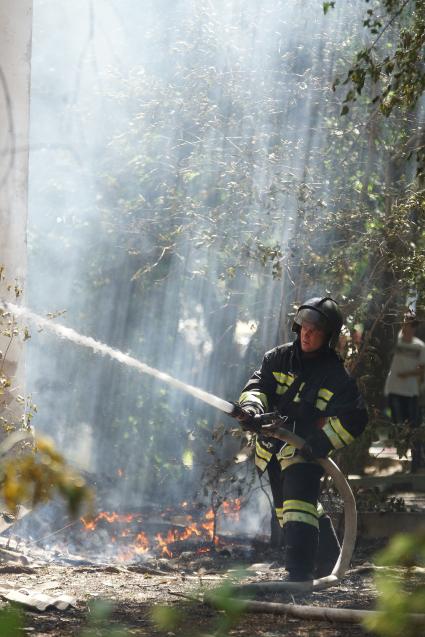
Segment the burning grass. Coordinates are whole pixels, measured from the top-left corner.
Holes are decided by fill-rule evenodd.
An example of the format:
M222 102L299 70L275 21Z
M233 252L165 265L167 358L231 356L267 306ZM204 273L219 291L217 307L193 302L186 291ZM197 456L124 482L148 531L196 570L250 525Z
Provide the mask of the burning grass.
M160 516L149 516L138 513L125 514L103 511L92 518L80 518L80 529L74 530L74 536L80 531L80 542L89 547L94 536L108 537L117 561L128 562L142 556L161 556L171 558L189 548L194 551L204 552L224 545L225 541L218 531L224 523L240 521L241 499L230 501L225 501L217 512L211 508L203 511L190 509L187 502L183 502L177 510L166 509ZM158 529L164 526L168 527L165 532Z

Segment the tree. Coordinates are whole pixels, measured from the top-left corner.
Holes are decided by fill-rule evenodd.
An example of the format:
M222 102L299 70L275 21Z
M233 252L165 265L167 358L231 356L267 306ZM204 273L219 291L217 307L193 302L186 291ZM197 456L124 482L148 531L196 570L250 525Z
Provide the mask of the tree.
M370 33L371 40L356 53L355 60L348 72L343 84L349 86L341 113L347 114L351 104L357 101L358 97L364 92L365 84L370 83L373 87L373 93L368 97L371 104L376 106L386 118L399 109L408 114L414 112L425 90L425 8L423 2L412 0L381 0L377 4L367 9L363 24ZM407 155L418 154L418 174L422 180L425 167L425 149L423 124L406 140L405 149ZM324 3L325 13L329 9L329 5L334 3ZM334 90L341 81L338 77L334 83ZM369 0L365 0L366 4L370 4Z
M173 8L172 20L165 22L153 11L144 43L146 53L132 69L109 69L102 77L102 93L78 104L86 132L97 118L88 167L74 181L81 185L90 169L96 174L83 202L73 196L78 187L67 179L72 169L68 156L61 156L64 179L51 177L43 210L49 220L61 207L63 223L38 234L38 251L55 241L58 260L70 253L81 265L72 282L72 317L73 325L166 371L234 400L247 374L260 360L262 353L290 334L290 312L307 296L328 291L341 301L350 328L363 323L365 335L356 372L366 390L374 424L381 420L381 390L391 347L409 288L422 285L420 249L423 243L421 196L413 182L416 161L403 151L407 141L420 130L412 115L395 110L385 119L375 110L365 123L364 109L375 88L366 81L354 107L340 118L344 98L330 89L334 76L346 72L347 62L361 46L357 3L350 3L341 10L343 28L333 29L313 2L306 32L306 16L297 3L269 0L230 14L224 1L212 11L210 3L194 2ZM113 366L93 362L88 355L70 351L56 344L55 404L67 437L76 423L88 421L95 431L96 469L114 475L129 451L127 493L155 493L160 474L171 489L188 475L181 462L190 435L205 419L213 426L216 415L171 392ZM238 343L238 321L250 322L257 328L247 348ZM77 367L85 371L76 378L71 372ZM389 27L377 45L393 33Z

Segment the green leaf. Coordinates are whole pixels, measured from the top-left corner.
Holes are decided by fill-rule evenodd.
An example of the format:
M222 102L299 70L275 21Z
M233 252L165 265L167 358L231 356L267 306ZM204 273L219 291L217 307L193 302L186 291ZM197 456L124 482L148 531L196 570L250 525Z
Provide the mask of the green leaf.
M177 626L181 623L182 619L182 614L180 610L176 608L169 606L156 606L152 609L151 616L152 620L155 625L159 630L164 631L171 631L177 628Z
M3 637L16 637L21 634L22 624L21 613L17 609L11 608L7 608L0 611L0 635Z
M330 8L334 8L335 6L335 1L329 1L327 2L323 2L323 11L325 15L327 14Z

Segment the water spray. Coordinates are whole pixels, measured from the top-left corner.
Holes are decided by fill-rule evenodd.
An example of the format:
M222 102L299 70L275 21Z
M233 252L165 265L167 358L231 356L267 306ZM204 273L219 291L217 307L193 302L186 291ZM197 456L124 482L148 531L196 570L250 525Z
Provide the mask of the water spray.
M61 325L37 314L22 306L0 299L0 308L16 316L29 320L41 329L45 329L65 339L102 355L106 355L115 360L142 373L147 374L180 390L185 392L219 410L231 416L236 418L244 413L238 405L224 400L212 394L194 386L185 383L124 353L90 337L79 334L76 330ZM317 461L332 478L338 491L344 502L344 536L340 555L330 575L310 582L275 582L252 584L241 587L244 591L250 592L279 591L297 592L301 591L318 590L334 585L339 581L349 567L356 539L357 519L355 500L349 484L342 473L333 461L327 458ZM294 433L283 428L273 429L272 436L288 443L299 449L304 446L305 441ZM271 430L261 428L267 423L267 419L271 420L279 418L280 424L284 425L285 419L275 414L264 414L258 418L252 419L252 428L267 435Z
M230 415L236 415L237 407L232 403L224 400L208 392L179 380L166 373L160 371L119 350L113 348L93 338L79 334L76 330L59 324L43 317L22 306L0 299L0 306L15 316L29 320L40 328L50 331L58 336L102 355L106 355L119 362L135 369L141 373L147 374L178 389L187 393L217 409Z

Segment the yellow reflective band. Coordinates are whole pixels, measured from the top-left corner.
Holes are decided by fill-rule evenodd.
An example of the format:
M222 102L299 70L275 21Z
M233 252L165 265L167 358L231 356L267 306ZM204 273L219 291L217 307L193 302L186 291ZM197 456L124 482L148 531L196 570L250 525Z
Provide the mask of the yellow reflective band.
M253 392L243 392L239 399L239 403L243 406L243 402L249 402L258 404L267 410L268 408L268 402L267 397L264 393L252 391Z
M282 522L283 522L282 526L289 522L299 522L303 523L308 524L318 529L319 529L319 524L317 518L307 513L304 513L291 511L289 512L284 512Z
M352 442L353 442L354 438L343 426L340 420L336 417L330 417L329 420L330 424L335 431L347 446Z
M282 395L288 390L288 386L284 385L278 385L276 389L276 394L278 395Z
M296 450L293 446L288 444L283 447L276 455L278 460L288 458L292 458L294 455Z
M293 464L303 463L307 463L310 461L305 460L302 456L298 455L293 456L295 457L289 458L280 458L279 461L282 472L283 471Z
M344 443L339 437L329 423L327 423L323 428L322 430L326 435L334 448L335 449L339 449L343 447L344 447Z
M257 455L255 455L255 464L260 470L264 472L266 470L268 463L267 461L262 459Z
M329 390L325 388L321 388L318 392L318 397L323 399L328 402L332 397L334 394L334 392L332 392Z
M288 374L279 372L272 372L276 380L279 384L285 384L289 386L294 382L295 378L296 377L292 374Z
M261 446L258 440L257 439L256 446L256 454L267 461L267 462L271 460L272 454Z
M319 502L318 501L317 510L317 514L319 518L326 514L322 504Z
M298 403L301 401L300 393L303 389L305 385L305 382L301 383L300 387L294 399L293 398L293 402Z
M334 393L329 390L325 388L320 388L317 395L317 399L315 405L319 410L323 411L327 408L327 404L334 394Z
M316 401L315 405L319 410L323 411L325 410L327 406L327 402L324 400L320 398L319 397Z
M317 512L317 507L312 504L311 503L299 500L286 500L283 504L283 512L290 510L302 511L311 515L317 517L318 513Z
M278 384L276 391L276 395L283 395L292 384L295 380L295 376L291 374L287 374L280 372L272 372Z

